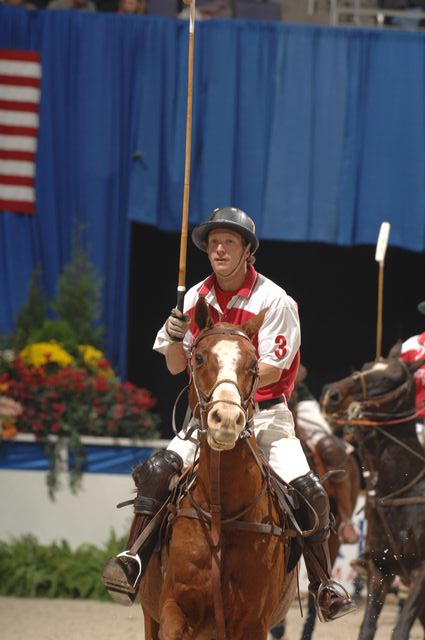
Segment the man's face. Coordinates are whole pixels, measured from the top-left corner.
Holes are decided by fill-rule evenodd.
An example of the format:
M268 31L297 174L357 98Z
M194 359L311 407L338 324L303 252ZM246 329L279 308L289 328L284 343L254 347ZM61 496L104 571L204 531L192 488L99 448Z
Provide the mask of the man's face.
M214 272L218 275L226 275L232 272L238 264L244 251L248 254L248 250L244 242L242 237L239 233L226 229L217 229L210 232L208 238L208 256Z

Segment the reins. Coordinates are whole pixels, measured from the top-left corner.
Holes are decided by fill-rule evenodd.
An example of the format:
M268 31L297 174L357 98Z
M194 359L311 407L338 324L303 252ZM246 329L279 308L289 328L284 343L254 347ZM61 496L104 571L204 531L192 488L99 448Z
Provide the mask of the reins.
M367 410L368 406L378 407L407 396L413 391L413 380L405 363L401 359L400 362L407 376L406 380L396 388L385 394L368 399L367 395L368 391L365 379L365 372L359 371L352 374L351 379L360 381L363 399L360 401L355 401L350 404L346 412L341 415L337 413L331 415L332 420L335 424L342 425L347 424L358 427L376 427L406 423L414 420L422 414L423 408L417 409L407 412L405 411L397 413L379 413Z
M209 467L205 467L205 460L199 452L192 471L186 478L175 504L169 506L170 515L169 522L171 526L174 520L180 518L188 518L198 520L211 551L211 572L212 592L217 640L227 640L221 575L222 569L222 530L233 530L273 536L283 539L283 544L288 544L288 539L300 535L312 535L318 526L318 518L314 511L315 521L315 528L305 532L301 530L284 495L286 488L277 486L270 467L262 458L251 441L251 416L254 405L253 399L258 383L259 374L258 363L245 370L245 375L250 374L252 378L251 383L247 379L244 387L249 386L247 392L243 393L236 379L227 377L216 380L210 389L204 390L196 366L203 364L196 361L197 349L200 343L210 336L236 336L252 343L248 335L234 327L219 327L205 330L198 335L193 344L188 357L190 380L189 385L178 395L173 412L173 427L175 431L175 414L176 406L182 395L189 388L194 389L190 401L192 415L197 417L192 420L184 438L190 438L196 429L199 448L207 447L208 415L217 403L237 406L245 417L245 426L239 434L240 446L247 446L261 474L255 482L254 489L247 498L249 504L244 503L236 512L223 514L221 480L221 452L209 447ZM266 521L256 521L254 510L268 494L279 516L278 520L271 510ZM236 388L239 400L234 397L216 399L216 391L223 384L232 385ZM204 475L198 473L201 462Z

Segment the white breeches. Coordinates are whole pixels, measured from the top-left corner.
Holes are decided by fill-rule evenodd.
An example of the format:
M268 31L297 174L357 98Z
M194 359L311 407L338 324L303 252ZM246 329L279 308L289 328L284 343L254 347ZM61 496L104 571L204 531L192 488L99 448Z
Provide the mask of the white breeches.
M258 445L272 468L282 479L288 482L309 472L310 468L299 440L296 436L292 414L284 403L279 403L268 409L257 412L253 417L254 431ZM167 448L180 455L185 466L193 463L197 445L189 440L182 440L176 435L170 443Z
M304 400L297 403L296 412L297 424L297 428L299 427L309 447L314 450L315 446L320 439L327 435L331 435L332 431L328 423L320 411L320 405L316 400L312 399L313 400Z

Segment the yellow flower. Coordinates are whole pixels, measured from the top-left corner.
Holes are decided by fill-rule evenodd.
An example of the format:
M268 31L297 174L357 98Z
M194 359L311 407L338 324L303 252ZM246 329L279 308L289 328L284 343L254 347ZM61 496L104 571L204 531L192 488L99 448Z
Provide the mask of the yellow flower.
M41 342L28 345L18 354L28 366L38 367L46 365L48 363L54 363L62 367L71 366L75 364L75 360L60 344L55 341L48 342Z
M107 360L105 356L101 351L90 345L79 345L78 348L83 357L84 363L96 372L106 377L111 377L114 373L112 368Z

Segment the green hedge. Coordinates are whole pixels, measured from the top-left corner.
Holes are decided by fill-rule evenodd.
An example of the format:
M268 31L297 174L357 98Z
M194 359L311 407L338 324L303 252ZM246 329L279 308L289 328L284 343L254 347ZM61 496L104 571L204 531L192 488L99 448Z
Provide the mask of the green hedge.
M0 541L0 596L64 598L77 598L112 601L100 579L105 560L123 550L126 540L117 538L113 532L103 549L87 543L73 550L66 541L44 545L40 544L32 534L13 539L9 542Z

